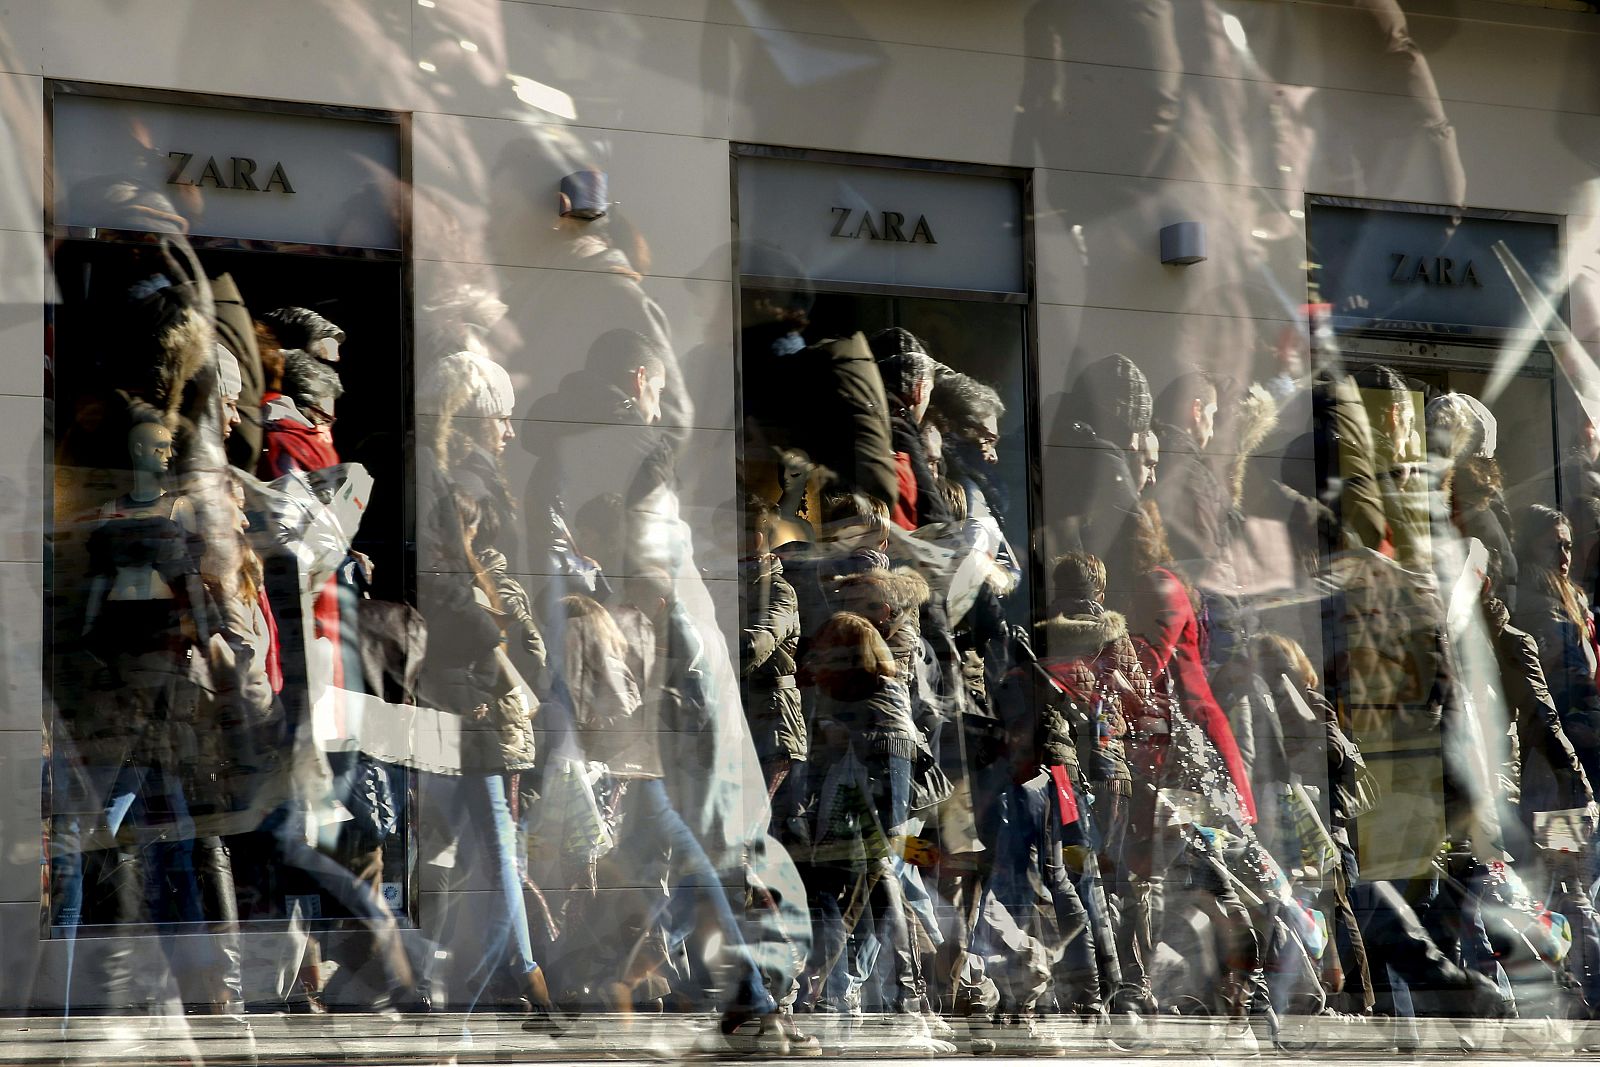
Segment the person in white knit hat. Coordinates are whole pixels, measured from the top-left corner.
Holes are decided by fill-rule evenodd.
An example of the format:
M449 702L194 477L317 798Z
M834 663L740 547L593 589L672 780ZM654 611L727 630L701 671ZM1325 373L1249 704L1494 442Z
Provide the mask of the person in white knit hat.
M501 365L479 351L461 350L440 359L429 374L424 387L423 409L438 412L428 440L438 472L447 482L468 492L488 511L489 534L512 560L518 559L515 540L517 510L504 476L503 461L507 445L516 437L513 418L517 398L509 375Z

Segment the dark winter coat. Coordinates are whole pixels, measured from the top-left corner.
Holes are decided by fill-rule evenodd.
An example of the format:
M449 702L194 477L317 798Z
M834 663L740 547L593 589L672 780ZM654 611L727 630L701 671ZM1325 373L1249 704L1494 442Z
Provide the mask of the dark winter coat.
M1064 458L1056 493L1053 498L1065 501L1067 510L1051 551L1057 554L1077 550L1107 559L1115 542L1130 526L1131 517L1140 509L1138 485L1129 466L1126 449L1096 433L1094 428L1083 422L1069 423L1065 447L1059 450Z
M806 759L806 726L795 676L798 644L801 630L796 592L784 578L782 560L770 553L741 563L744 597L745 622L740 641L741 696L757 754L762 762Z
M501 631L469 574L428 574L419 578L419 597L428 626L428 642L419 684L419 697L423 703L460 716L462 770L472 772L525 770L534 767L534 747L530 708L513 688L503 667Z
M854 486L892 507L898 497L896 468L891 439L890 410L879 371L864 337L858 334L851 338L823 341L793 355L751 361L746 364L746 418L756 440L771 446L798 449L819 465L833 472L845 486Z
M1511 625L1509 613L1497 600L1486 604L1486 620L1495 651L1508 715L1514 716L1521 772L1519 802L1525 821L1531 822L1533 812L1586 807L1593 799L1591 785L1583 765L1563 726L1561 717L1547 685L1537 643L1530 634Z
M1516 610L1519 579L1519 566L1513 549L1510 517L1503 499L1497 495L1492 498L1462 510L1457 520L1465 537L1477 538L1498 563L1498 580L1493 588L1496 596L1511 612Z
M913 760L917 758L920 741L911 713L909 693L904 685L893 679L882 679L874 691L856 700L842 700L823 695L819 696L814 721L819 730L813 735L821 737L821 728L837 723L847 729L858 757L865 762L875 756L890 756Z
M1218 477L1191 434L1177 427L1158 423L1156 429L1160 445L1161 473L1155 484L1154 491L1175 561L1191 579L1198 580L1227 555L1230 537L1231 494Z
M1600 689L1596 683L1596 660L1592 637L1587 628L1568 619L1554 595L1531 583L1519 592L1520 607L1513 617L1513 625L1527 634L1538 647L1545 682L1563 728L1592 783L1600 772Z

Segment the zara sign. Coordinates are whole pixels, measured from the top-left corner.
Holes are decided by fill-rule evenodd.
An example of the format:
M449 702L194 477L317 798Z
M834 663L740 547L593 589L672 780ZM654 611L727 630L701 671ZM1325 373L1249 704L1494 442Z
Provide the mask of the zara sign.
M1560 228L1554 220L1512 212L1468 211L1458 216L1448 209L1426 205L1392 205L1324 196L1310 196L1307 211L1309 257L1318 300L1331 306L1335 329L1495 337L1532 328L1525 297L1512 280L1507 264L1524 271L1546 298L1560 308Z
M400 249L402 232L394 208L401 167L400 125L336 109L319 114L244 108L57 90L51 100L54 225L71 228L141 229L139 214L127 208L129 201L185 217L190 235L342 247Z
M825 162L815 159L750 154L737 159L740 273L747 277L888 285L897 287L1015 294L1026 293L1022 190L1018 182L1008 177L930 169Z

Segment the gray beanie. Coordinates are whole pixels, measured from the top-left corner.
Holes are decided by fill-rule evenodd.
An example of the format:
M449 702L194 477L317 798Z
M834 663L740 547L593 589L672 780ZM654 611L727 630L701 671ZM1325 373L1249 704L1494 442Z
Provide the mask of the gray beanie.
M1151 423L1153 402L1147 379L1138 366L1125 355L1115 354L1088 366L1079 377L1075 392L1075 408L1079 418L1086 419L1098 434L1105 435L1115 433L1128 436L1148 432Z
M470 351L463 350L442 358L435 367L432 379L432 392L444 413L483 418L510 417L515 408L515 394L509 375L503 367L486 357Z

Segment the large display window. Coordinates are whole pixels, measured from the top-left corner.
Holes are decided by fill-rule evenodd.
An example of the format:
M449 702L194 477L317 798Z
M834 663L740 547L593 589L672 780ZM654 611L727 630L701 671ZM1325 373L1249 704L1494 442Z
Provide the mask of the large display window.
M48 234L58 297L50 310L46 379L48 462L46 588L48 773L44 808L50 859L43 925L56 938L153 930L218 934L216 966L184 971L214 1004L242 998L235 938L241 931L371 924L414 915L413 774L359 752L356 693L404 701L404 677L376 649L385 620L401 617L415 593L408 444L412 430L406 170L408 125L401 115L54 82L46 90L52 132Z

